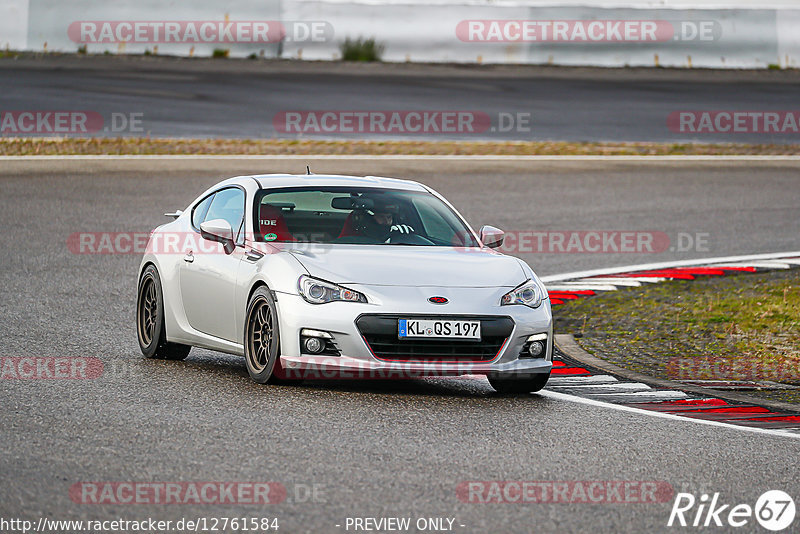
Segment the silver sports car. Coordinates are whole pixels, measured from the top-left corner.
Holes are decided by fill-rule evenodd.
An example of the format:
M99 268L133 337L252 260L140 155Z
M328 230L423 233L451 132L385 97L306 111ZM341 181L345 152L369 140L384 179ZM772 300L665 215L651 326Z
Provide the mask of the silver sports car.
M220 182L201 194L186 210L172 213L174 220L155 229L140 267L136 318L139 343L147 358L184 359L193 346L244 356L249 375L258 383L327 378L415 378L425 376L485 375L499 392L539 391L548 380L552 366L552 316L546 289L524 261L495 251L503 243L503 231L485 225L477 235L456 210L438 193L418 182L378 177L273 174L236 177Z

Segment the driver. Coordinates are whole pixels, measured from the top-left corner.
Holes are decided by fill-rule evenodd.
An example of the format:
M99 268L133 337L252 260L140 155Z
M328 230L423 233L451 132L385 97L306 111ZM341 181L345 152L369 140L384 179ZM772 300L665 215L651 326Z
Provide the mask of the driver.
M372 209L366 212L363 222L359 230L362 235L374 238L383 241L388 240L392 232L398 232L402 234L409 234L415 232L411 226L403 224L395 224L396 215L398 211L398 206L384 201L376 200Z

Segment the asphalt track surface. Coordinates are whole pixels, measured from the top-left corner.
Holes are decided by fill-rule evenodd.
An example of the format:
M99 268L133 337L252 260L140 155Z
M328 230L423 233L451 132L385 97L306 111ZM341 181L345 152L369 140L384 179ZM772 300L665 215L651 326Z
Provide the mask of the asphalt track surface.
M81 110L99 112L107 122L97 135L149 135L160 137L294 138L299 137L336 138L518 140L787 143L800 143L800 133L684 133L671 131L666 122L670 113L682 111L796 111L796 98L800 88L800 75L795 71L700 71L645 69L614 69L435 65L310 63L278 61L218 60L185 60L170 58L85 58L79 57L0 59L0 111ZM272 120L282 112L305 111L464 111L485 113L492 120L492 128L465 134L423 133L289 133L276 130ZM111 114L135 115L141 122L139 130L114 132ZM515 122L506 132L499 115L525 114L530 123Z
M0 227L2 231L0 320L1 356L88 356L102 359L105 373L95 380L0 380L0 405L3 409L0 437L0 517L30 519L171 519L226 516L278 517L282 532L343 532L347 517L451 517L457 532L665 532L672 501L653 504L476 504L461 502L455 492L460 482L475 480L600 481L665 481L677 491L720 493L721 502L753 504L765 490L778 489L800 496L797 468L800 440L654 417L537 394L502 397L480 378L385 381L340 381L321 384L263 387L251 382L241 359L195 348L185 362L150 361L140 357L134 326L137 255L77 255L67 250L67 235L82 231L146 231L164 221L163 212L184 206L223 175L296 170L297 160L265 162L200 161L0 162ZM711 232L713 251L656 255L556 254L522 255L542 274L694 256L703 257L797 249L800 221L798 163L594 162L314 161L315 171L391 175L422 180L445 194L475 226L488 222L507 229L639 229ZM80 481L275 481L286 485L290 499L275 505L91 505L72 502L69 487ZM322 490L315 502L303 502L294 495L315 484Z

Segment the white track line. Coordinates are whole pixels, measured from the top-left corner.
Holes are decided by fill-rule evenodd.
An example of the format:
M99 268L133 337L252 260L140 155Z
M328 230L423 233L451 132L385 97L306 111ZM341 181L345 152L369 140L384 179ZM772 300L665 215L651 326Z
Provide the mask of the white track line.
M576 283L587 284L597 283L599 285L609 285L629 287L638 287L642 285L641 281L634 279L619 277L621 278L611 278L601 279L589 278L577 281Z
M610 375L593 375L589 376L578 376L574 377L564 376L551 376L547 383L550 386L558 387L565 386L591 384L610 384L620 382L616 378Z
M638 282L638 286L644 283L660 283L668 278L662 277L629 277L627 276L623 278L607 277L608 278L600 277L595 277L587 278L581 281L588 282L593 282L595 281L605 283L619 284L620 281L629 282Z
M647 391L624 393L597 393L591 395L601 398L623 398L628 399L632 402L640 402L661 401L686 399L688 395L682 391L676 390L652 390Z
M643 163L644 162L696 162L701 161L718 162L722 161L745 162L800 162L800 156L788 155L767 156L749 155L693 156L689 155L681 156L589 155L509 155L505 156L499 155L326 155L314 154L300 155L296 154L286 155L165 155L53 155L31 156L0 156L0 161L93 160L232 160L255 161L296 160L317 160L321 159L336 160L417 160L512 161L614 161Z
M714 264L707 266L713 268L736 267L752 267L768 269L788 269L792 266L788 263L775 261L755 261L753 262L727 263L721 264Z
M697 267L715 264L720 265L724 264L764 260L779 260L783 257L792 258L800 256L800 251L751 255L693 259L637 265L633 265L574 272L541 277L541 281L545 283L552 282L560 282L591 277L648 270L653 270L686 266Z
M567 292L579 290L606 291L613 291L617 290L617 286L607 284L603 285L599 284L589 284L579 283L566 283L550 285L551 284L546 284L547 291L563 291Z
M785 431L774 429L763 429L754 427L740 426L717 421L706 420L653 411L627 406L623 406L597 400L580 397L564 393L543 390L535 394L555 400L570 402L615 410L659 418L726 428L728 429L774 436L788 437L798 439L800 439L800 434L789 431Z
M641 383L627 382L618 382L609 384L581 384L567 385L555 384L551 387L569 388L580 391L591 390L598 390L604 394L626 394L634 392L643 392L648 391L651 393L655 393L650 386ZM550 384L548 380L548 388Z

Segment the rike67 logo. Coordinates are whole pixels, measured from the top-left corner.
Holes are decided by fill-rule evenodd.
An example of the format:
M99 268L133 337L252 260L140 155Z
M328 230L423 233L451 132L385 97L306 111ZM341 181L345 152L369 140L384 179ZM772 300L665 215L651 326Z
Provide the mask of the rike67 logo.
M796 512L795 503L791 496L781 490L771 490L762 494L757 500L754 507L747 504L741 504L733 505L720 503L720 493L715 493L711 496L704 494L698 499L692 493L678 493L675 498L667 526L718 527L728 526L737 528L746 526L750 526L746 531L753 531L753 517L761 527L771 531L780 531L785 529L793 523Z

